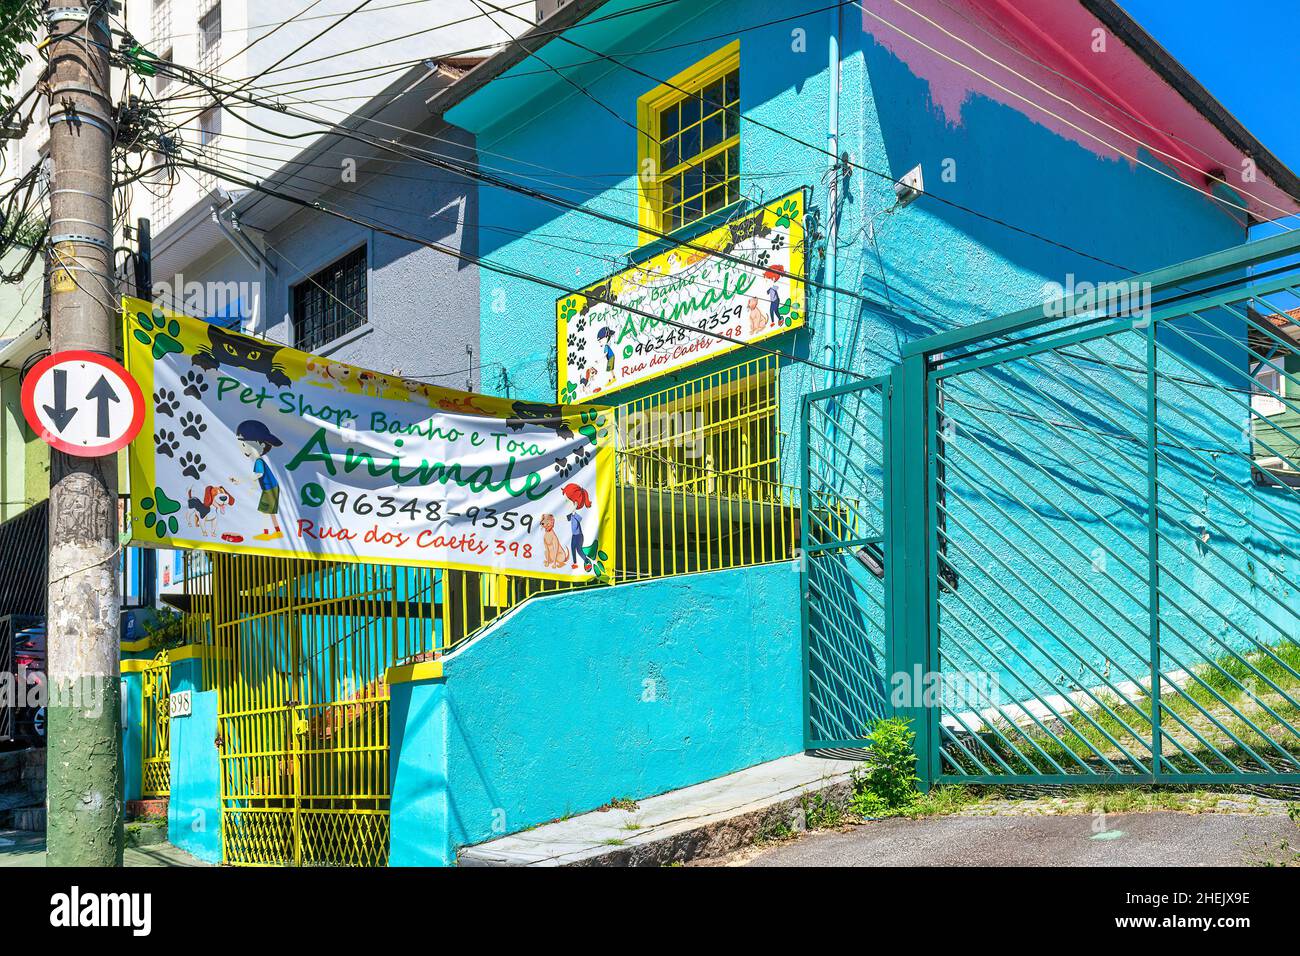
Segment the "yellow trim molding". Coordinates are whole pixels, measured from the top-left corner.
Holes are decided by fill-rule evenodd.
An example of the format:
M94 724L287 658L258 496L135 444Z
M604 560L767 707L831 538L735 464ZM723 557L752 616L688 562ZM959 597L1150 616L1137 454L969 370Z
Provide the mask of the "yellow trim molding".
M436 679L440 679L444 677L442 661L424 661L403 665L397 665L389 667L386 672L386 683L390 685Z
M121 660L121 674L140 673L155 663L152 659L144 658L139 659Z

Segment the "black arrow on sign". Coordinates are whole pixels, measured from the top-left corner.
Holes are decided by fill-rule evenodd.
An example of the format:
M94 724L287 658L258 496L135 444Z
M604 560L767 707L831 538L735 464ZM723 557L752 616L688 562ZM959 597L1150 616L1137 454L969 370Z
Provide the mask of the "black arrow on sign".
M57 369L53 371L54 381L54 406L45 405L44 410L49 415L58 431L62 432L78 411L77 407L68 407L66 403L67 395L67 373L65 369Z
M97 437L102 438L110 438L109 400L117 404L120 400L106 376L101 375L97 382L87 394L86 400L98 400Z

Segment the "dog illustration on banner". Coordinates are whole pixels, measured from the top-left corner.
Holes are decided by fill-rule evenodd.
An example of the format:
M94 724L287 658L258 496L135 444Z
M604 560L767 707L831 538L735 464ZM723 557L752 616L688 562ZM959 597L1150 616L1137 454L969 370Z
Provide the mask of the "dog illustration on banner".
M234 505L235 500L226 487L220 485L204 487L202 497L196 497L191 488L188 493L188 507L190 511L190 523L206 537L216 537L218 533L218 519L224 516L227 509Z
M553 514L547 513L541 516L540 521L543 530L544 556L543 567L550 568L562 568L568 561L569 554L562 544L554 529L555 519Z

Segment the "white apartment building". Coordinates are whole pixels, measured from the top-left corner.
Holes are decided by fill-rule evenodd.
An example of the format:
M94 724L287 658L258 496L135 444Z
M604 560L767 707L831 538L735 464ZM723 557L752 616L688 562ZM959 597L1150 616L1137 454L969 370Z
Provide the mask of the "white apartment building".
M158 58L197 68L213 77L213 86L240 91L227 98L161 74L141 80L114 69L114 94L133 93L155 100L178 129L181 155L229 171L240 179L261 181L306 147L327 126L286 114L279 106L317 117L324 123L339 123L420 61L482 57L529 28L536 14L533 1L494 0L491 6L468 0L225 0L122 0L112 22ZM244 187L215 175L182 168L170 175L157 174L123 189L117 200L118 225L132 226L138 217L149 218L154 239L154 278L159 282L203 283L212 279L254 282L255 240L242 243L213 218L213 212ZM47 102L40 100L26 137L4 142L5 178L20 174L44 157L48 151ZM0 342L24 328L21 316L0 316ZM27 65L17 89L24 90L38 77L42 62L35 56ZM246 323L256 323L256 301L236 303ZM40 295L34 295L24 311L39 315ZM150 166L160 165L163 156L141 157ZM187 304L182 290L175 290L176 306Z

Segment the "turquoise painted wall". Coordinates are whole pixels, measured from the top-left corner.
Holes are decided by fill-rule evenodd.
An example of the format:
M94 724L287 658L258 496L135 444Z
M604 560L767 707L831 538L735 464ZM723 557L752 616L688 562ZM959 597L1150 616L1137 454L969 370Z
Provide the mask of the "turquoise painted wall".
M781 564L562 594L531 600L468 645L444 659L444 680L394 686L392 707L393 789L391 861L395 866L447 862L457 848L564 816L589 811L619 797L640 798L686 786L801 750L801 661L798 623L799 577L793 564Z
M168 836L171 843L208 862L216 863L221 861L220 794L218 752L214 742L217 735L217 691L202 691L201 660L185 660L172 665L172 692L192 690L192 714L171 721L171 778L168 811Z
M853 15L843 16L839 145L863 168L852 169L839 222L839 283L836 364L865 375L882 373L896 362L902 345L943 329L964 326L1042 301L1044 284L1111 280L1241 243L1247 237L1240 219L1181 180L1067 140L1025 113L971 90L955 123L932 99L930 82L896 56ZM636 220L636 98L740 36L741 110L741 145L742 193L758 202L809 186L812 207L826 224L827 44L832 22L830 13L791 19L789 6L773 0L668 6L583 27L571 35L634 66L629 70L553 41L542 52L553 65L592 61L565 71L582 93L528 61L447 114L476 133L481 161L496 173L623 219ZM501 188L480 188L481 254L496 262L577 288L595 281L640 256L635 229L564 211ZM524 280L484 275L480 305L485 387L530 399L555 400L549 348L554 342L554 292ZM1066 483L1078 480L1079 454L1057 436L1035 439L997 421L983 433L1003 452L1016 492L1028 500L1051 480L1032 465L1044 461ZM1023 676L1038 692L1089 677L1072 655L1082 652L1099 670L1128 652L1105 624L1073 613L1092 645L1072 639L1057 665L1036 674L1025 658L1014 659L1002 676L1010 697L1024 697ZM826 384L823 374L786 362L781 371L782 475L791 484L799 483L798 418L800 396ZM1023 554L961 514L980 540L970 553L1011 581L984 549L1045 585L1041 550L1011 531ZM809 326L768 343L799 356L823 357L827 338L829 294L810 288ZM892 180L921 164L930 195L896 210ZM1145 547L1144 530L1118 515L1118 533L1097 529L1102 548L1131 555L1130 538ZM1012 635L1039 627L1030 614L1005 602L1011 621L991 613L992 630ZM705 373L707 364L619 393L620 400ZM1129 609L1138 586L1123 575L1117 583L1100 586L1118 605ZM1005 669L972 643L962 665L1002 673ZM817 279L825 275L825 246L811 250L809 271ZM1103 490L1089 502L1116 512L1116 501ZM1084 378L1083 387L1104 402L1103 381ZM1059 509L1066 497L1054 489L1041 509ZM616 0L599 11L602 17L631 4ZM879 478L878 462L864 462L871 477ZM1193 485L1173 477L1185 497ZM1071 250L1028 234L1058 239ZM961 206L1003 221L982 219Z
M742 113L756 122L741 123L742 193L763 201L801 187L812 187L811 205L826 224L827 45L831 21L829 13L791 20L788 5L772 0L666 6L646 14L614 17L572 33L582 44L617 55L631 47L651 51L621 58L644 75L599 61L565 71L586 95L528 62L450 112L447 118L476 132L480 161L495 173L626 220L636 220L636 101L640 95L725 45L732 36L740 36ZM856 163L896 179L920 163L932 193L1137 271L1175 262L1246 239L1242 225L1210 199L1151 170L1101 156L1052 132L1022 113L973 93L956 125L931 101L929 85L862 28L859 17L843 17L840 145ZM896 360L900 345L932 332L1003 314L1039 300L1046 281L1114 279L1124 272L925 197L885 216L895 199L891 181L856 168L846 184L840 221L839 285L862 297L840 295L837 363L864 374L880 373ZM480 253L494 261L576 287L595 281L638 256L636 230L551 206L500 188L481 186ZM480 305L485 389L553 401L554 291L524 280L484 274ZM813 289L809 312L810 327L769 343L798 355L823 357L828 294ZM793 436L799 395L820 384L821 375L791 363L782 373L783 432ZM544 53L552 64L597 58L554 41ZM796 443L785 442L786 478L797 472ZM825 255L815 249L809 268L820 279ZM946 159L955 163L956 181L941 178ZM658 389L676 380L668 375L642 390ZM795 29L804 34L801 52L792 41ZM615 0L600 15L631 4ZM689 369L687 379L710 366Z

